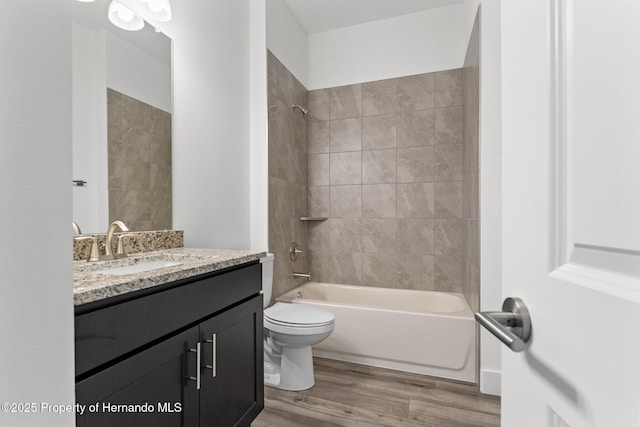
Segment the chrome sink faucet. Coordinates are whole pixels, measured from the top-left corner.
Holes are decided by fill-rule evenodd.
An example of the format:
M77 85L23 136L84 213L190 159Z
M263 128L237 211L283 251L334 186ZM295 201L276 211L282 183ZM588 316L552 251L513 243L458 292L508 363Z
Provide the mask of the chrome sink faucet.
M113 238L114 232L118 229L123 232L128 232L129 230L127 226L121 221L113 221L110 225L107 231L106 237L105 248L105 252L104 259L110 259L114 258L113 249ZM124 252L122 254L118 253L115 255L123 256Z

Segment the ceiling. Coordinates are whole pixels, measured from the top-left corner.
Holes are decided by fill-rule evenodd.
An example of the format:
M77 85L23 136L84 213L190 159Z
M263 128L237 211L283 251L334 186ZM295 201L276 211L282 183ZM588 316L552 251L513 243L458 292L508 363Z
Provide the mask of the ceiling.
M408 14L439 7L463 3L464 0L284 0L304 29L309 34L325 31Z

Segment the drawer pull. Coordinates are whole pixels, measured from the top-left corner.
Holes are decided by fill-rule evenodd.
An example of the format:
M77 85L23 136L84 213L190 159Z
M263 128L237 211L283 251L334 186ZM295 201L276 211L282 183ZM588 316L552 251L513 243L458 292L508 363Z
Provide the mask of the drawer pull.
M210 365L205 365L205 368L213 370L212 371L212 377L216 379L217 371L217 336L216 334L212 334L212 338L211 340L207 339L206 342L212 344L212 364Z
M197 366L196 377L189 376L189 380L195 381L196 383L197 390L200 390L201 386L201 375L200 371L201 361L201 344L199 341L196 346L196 349L189 349L190 352L195 352L196 354L197 362Z

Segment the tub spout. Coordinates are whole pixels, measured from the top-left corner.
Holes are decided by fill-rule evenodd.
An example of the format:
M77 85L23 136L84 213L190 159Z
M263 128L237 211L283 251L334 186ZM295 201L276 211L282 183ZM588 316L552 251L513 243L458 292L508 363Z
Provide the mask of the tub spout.
M295 272L292 274L294 278L306 278L309 280L311 280L311 276L310 273L299 273Z

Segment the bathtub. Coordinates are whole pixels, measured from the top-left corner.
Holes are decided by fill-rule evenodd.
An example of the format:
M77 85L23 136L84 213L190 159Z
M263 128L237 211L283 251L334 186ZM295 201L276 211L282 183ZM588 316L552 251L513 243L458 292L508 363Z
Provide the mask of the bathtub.
M417 373L470 382L476 382L475 341L476 327L472 312L462 294L355 286L312 282L308 282L276 298L276 301L311 305L331 311L335 316L335 329L329 338L313 348L313 352L316 356Z

